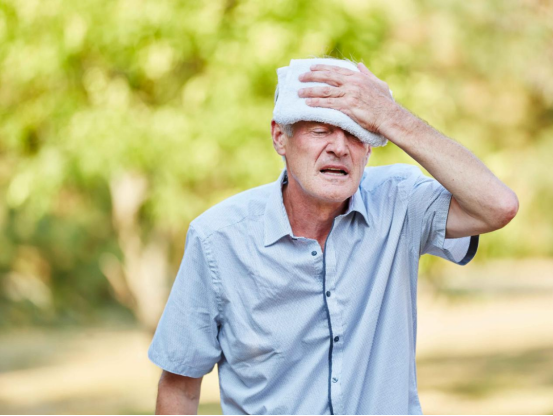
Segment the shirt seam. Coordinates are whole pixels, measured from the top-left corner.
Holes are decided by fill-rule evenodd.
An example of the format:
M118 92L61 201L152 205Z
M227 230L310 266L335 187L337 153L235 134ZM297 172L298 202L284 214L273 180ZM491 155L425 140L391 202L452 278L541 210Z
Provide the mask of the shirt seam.
M398 187L399 189L400 184L409 178L408 176L390 176L392 177L388 177L383 181L374 187L370 189L361 187L360 185L361 190L366 192L370 194L372 194L378 190L381 187L386 184L390 182L395 182L397 188Z
M229 224L224 225L212 231L204 236L203 239L206 240L210 238L216 233L226 228L231 227L251 218L256 218L264 216L264 212L259 214L250 214L243 217L236 221Z
M218 313L214 320L217 322L221 322L223 317L222 313L222 309L221 290L222 292L221 283L217 271L217 265L215 260L212 254L211 248L207 241L209 237L202 238L200 237L200 243L202 247L204 254L204 258L208 267L211 278L211 284L213 291L215 295ZM200 236L198 231L191 223L190 228ZM211 332L213 337L216 338L216 334L213 334L213 330L211 326L209 326Z
M446 188L442 188L422 214L418 225L419 235L418 239L419 243L419 248L418 253L419 257L423 255L423 250L429 239L432 239L432 233L434 230L439 233L439 247L442 248L446 237L447 219L451 202L451 193ZM420 237L423 233L425 220L427 211L434 203L437 209L434 209L433 213L430 217L430 231L424 243ZM447 205L448 209L445 212L440 210L443 205ZM408 204L408 215L410 216L414 214L409 209L409 203ZM413 195L414 187L409 196L409 201L410 201ZM439 230L434 227L435 222L439 226ZM443 236L441 230L441 225L443 221ZM442 202L442 200L446 200L449 199L449 203ZM430 177L426 179L432 180Z

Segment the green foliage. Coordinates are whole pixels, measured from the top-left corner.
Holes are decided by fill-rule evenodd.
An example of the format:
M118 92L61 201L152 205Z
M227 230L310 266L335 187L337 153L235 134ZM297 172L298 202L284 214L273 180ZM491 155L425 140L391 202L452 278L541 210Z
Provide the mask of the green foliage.
M245 189L275 180L282 164L271 145L269 132L277 67L286 65L290 59L328 54L364 61L371 70L390 85L396 100L448 135L467 146L520 195L520 214L508 228L483 238L478 259L502 256L553 256L552 178L546 162L553 152L553 107L552 6L546 2L384 1L283 0L276 2L217 0L211 2L156 0L5 0L0 3L0 224L0 295L15 300L45 284L51 295L42 308L58 315L79 309L85 315L95 308L114 302L98 262L104 252L122 256L112 221L110 184L126 172L138 173L147 179L147 197L138 214L142 240L157 234L171 242L170 259L173 273L181 255L187 223L214 203ZM375 151L371 165L413 161L393 145ZM16 288L25 275L34 289ZM438 264L424 262L425 271L436 268ZM4 312L0 321L14 319Z

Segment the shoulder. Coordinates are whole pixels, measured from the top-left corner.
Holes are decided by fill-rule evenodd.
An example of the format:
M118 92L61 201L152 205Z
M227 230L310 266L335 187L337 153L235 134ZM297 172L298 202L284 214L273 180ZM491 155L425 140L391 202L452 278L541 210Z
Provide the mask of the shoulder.
M228 227L246 221L256 220L263 216L271 188L272 183L264 185L241 192L224 200L205 211L191 222L190 226L195 229L200 238L206 238L223 228Z
M387 165L375 167L366 167L360 184L360 187L363 191L371 193L383 188L383 184L385 189L401 187L412 185L418 180L425 177L418 166L398 163L398 164Z

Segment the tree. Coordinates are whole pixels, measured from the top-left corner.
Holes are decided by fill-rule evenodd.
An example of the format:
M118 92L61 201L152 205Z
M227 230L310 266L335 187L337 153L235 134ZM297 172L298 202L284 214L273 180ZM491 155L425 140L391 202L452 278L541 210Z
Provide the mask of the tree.
M374 73L388 82L399 102L472 150L520 195L522 210L509 228L482 239L479 257L494 256L553 255L551 179L545 161L552 149L553 64L549 41L552 34L552 6L546 2L445 2L405 0L391 2L287 1L273 3L246 1L185 2L148 0L8 1L0 5L0 196L3 202L0 214L0 277L1 315L8 321L76 319L112 303L114 297L132 310L145 327L154 327L182 254L187 223L208 207L238 191L275 180L282 164L270 144L269 132L277 67L287 65L289 59L328 54L363 60ZM414 162L392 145L375 151L370 164ZM439 270L439 262L426 261L425 270ZM36 292L51 300L40 303ZM534 229L532 238L525 230Z

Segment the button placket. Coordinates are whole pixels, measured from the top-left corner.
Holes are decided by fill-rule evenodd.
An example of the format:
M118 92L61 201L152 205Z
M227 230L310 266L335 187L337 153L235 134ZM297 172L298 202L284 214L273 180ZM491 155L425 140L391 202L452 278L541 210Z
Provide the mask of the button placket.
M336 272L336 255L333 242L335 236L339 236L340 227L336 223L332 236L327 243L326 250L326 286L331 295L326 298L332 325L333 346L332 359L331 390L331 394L334 414L344 414L344 401L342 389L342 372L344 337L343 336L343 326L341 318L341 314L335 293L336 281L337 277ZM334 340L338 337L338 341Z
M316 276L320 283L320 279L323 273L323 260L322 251L317 241L310 239L306 239L307 243L305 247L302 247L302 250L307 250L307 253L305 255L309 256L313 269L313 276Z

